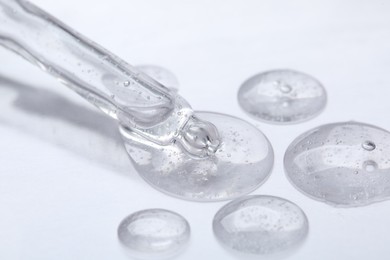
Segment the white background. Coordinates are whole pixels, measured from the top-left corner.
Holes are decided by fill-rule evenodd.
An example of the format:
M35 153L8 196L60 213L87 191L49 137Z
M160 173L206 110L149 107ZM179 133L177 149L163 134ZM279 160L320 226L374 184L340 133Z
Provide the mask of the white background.
M268 136L275 150L275 164L271 178L253 194L268 194L284 197L300 205L310 220L310 232L305 244L287 259L389 259L390 251L390 201L359 208L339 209L310 199L293 188L284 175L282 160L284 152L291 141L306 130L325 123L352 120L370 123L390 130L390 1L377 1L312 1L308 0L290 1L182 1L70 0L64 1L34 0L37 4L85 35L117 54L131 64L153 64L165 67L174 72L180 81L180 92L195 109L221 112L237 116L254 123ZM155 190L143 181L132 168L116 134L116 124L102 116L100 121L98 112L57 82L21 59L0 49L0 259L128 259L119 246L116 235L116 227L125 216L137 210L159 207L176 211L188 219L192 228L191 246L177 259L236 259L217 243L212 233L211 222L216 211L225 203L195 203L172 198ZM240 84L255 73L275 68L291 68L313 75L323 83L328 92L328 106L320 116L308 122L296 125L278 126L254 122L241 111L235 98ZM60 111L32 114L22 113L12 109L12 89L4 88L6 80L17 81L19 86L57 91L84 107L90 107L91 118L80 115L75 125L55 117ZM40 101L36 101L43 109L61 104L49 95L38 94ZM70 110L65 105L62 114Z

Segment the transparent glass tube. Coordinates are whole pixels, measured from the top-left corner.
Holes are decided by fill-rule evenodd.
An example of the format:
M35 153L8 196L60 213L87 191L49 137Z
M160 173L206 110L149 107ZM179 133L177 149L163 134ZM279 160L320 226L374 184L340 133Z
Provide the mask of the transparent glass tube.
M121 124L147 139L161 145L166 145L178 140L186 150L195 155L204 155L211 151L215 151L219 144L217 131L214 126L207 122L201 122L193 115L193 111L187 102L173 91L171 91L145 74L139 72L124 61L73 30L52 16L27 1L15 0L0 0L0 44L15 52L55 77L108 115L120 121ZM199 143L199 138L194 138L194 135L205 136L203 143ZM182 131L186 128L184 136Z

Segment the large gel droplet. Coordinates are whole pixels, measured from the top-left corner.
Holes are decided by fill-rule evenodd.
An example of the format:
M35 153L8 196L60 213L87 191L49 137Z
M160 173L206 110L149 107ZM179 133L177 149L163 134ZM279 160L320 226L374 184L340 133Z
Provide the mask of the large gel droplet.
M307 132L296 138L286 151L284 161L286 173L291 182L302 192L315 199L339 206L360 206L390 198L390 133L375 126L354 122L346 122L323 125Z
M312 77L303 73L290 70L274 70L255 75L242 84L238 93L238 101L243 110L256 119L273 123L283 123L281 124L295 123L307 120L315 116L324 109L327 99L326 91L320 83Z
M220 209L215 216L213 222L213 227L214 233L218 240L230 249L246 253L259 254L266 254L280 252L289 249L298 245L303 241L308 232L308 221L303 211L295 204L287 200L278 197L258 195L246 196L235 200L229 203Z
M131 256L142 259L163 259L171 257L181 252L183 248L187 245L190 237L190 228L188 222L181 216L176 213L162 209L149 209L134 213L124 219L120 224L118 228L118 238L128 251Z
M176 91L179 89L179 83L175 75L170 71L169 70L159 66L153 65L140 65L135 68L151 77L166 87Z
M197 112L196 116L215 125L221 137L221 145L215 154L209 157L201 159L192 157L175 144L164 146L160 146L150 142L121 127L121 132L125 142L126 149L136 169L143 178L154 187L170 195L188 200L207 201L228 200L249 193L261 185L269 175L273 165L273 150L267 138L254 126L240 119L223 114L204 112Z

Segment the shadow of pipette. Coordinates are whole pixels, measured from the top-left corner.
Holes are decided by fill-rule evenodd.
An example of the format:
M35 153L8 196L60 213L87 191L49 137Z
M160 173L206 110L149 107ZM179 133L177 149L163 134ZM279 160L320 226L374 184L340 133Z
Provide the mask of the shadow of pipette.
M122 140L118 130L117 123L112 119L102 114L97 110L89 109L66 98L53 91L32 86L4 76L0 74L0 108L2 112L0 114L0 124L15 127L24 132L56 145L67 149L83 157L114 169L119 172L129 175L129 172L135 172L124 148Z

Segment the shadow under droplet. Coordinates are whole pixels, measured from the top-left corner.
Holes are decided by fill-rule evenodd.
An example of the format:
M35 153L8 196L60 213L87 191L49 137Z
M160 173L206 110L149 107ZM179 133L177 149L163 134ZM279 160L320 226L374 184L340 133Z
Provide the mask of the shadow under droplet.
M0 124L15 127L24 132L61 147L63 147L81 156L97 163L103 164L123 173L135 172L124 148L123 142L118 129L117 123L112 119L102 114L98 110L94 111L72 101L64 97L53 91L32 86L4 76L0 74L0 108L2 112L0 114Z

